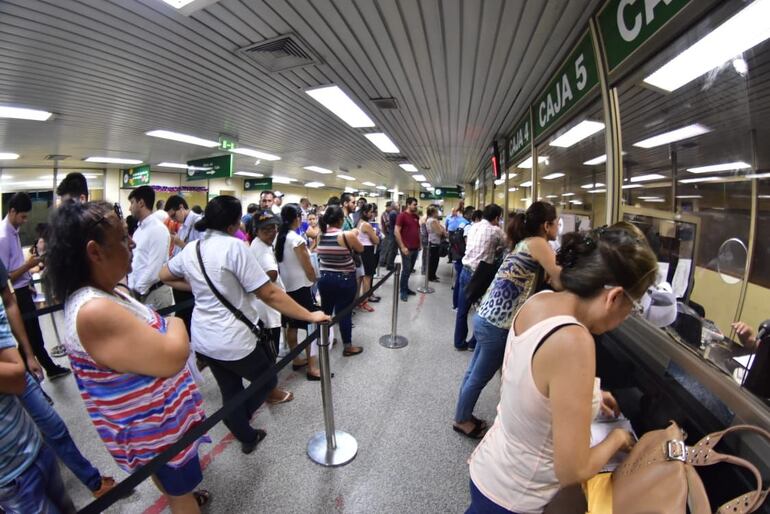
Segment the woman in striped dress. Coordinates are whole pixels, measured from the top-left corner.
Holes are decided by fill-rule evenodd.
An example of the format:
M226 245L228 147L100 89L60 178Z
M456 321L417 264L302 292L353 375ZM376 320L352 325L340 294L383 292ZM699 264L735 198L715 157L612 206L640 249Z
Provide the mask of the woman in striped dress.
M131 269L133 243L121 218L119 207L101 203L65 203L54 215L48 245L48 269L55 297L65 303L65 331L64 342L79 389L95 428L118 466L128 473L132 473L179 440L183 434L205 419L201 397L186 365L189 352L189 342L184 323L177 317L165 319L156 312L116 289L119 282ZM198 446L209 438L202 438L184 449L153 475L156 485L167 496L172 513L197 513L210 497L206 491L194 491L203 478L198 455Z

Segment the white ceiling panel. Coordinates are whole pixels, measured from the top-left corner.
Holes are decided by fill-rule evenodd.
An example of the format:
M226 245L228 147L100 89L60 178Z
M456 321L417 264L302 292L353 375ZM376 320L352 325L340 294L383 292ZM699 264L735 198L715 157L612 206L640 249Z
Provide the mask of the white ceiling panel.
M344 168L359 180L414 189L412 178L363 137L365 132L384 131L394 140L405 160L414 163L433 185L450 185L470 181L483 165L491 140L506 133L585 27L599 0L220 0L184 16L159 0L1 0L0 5L0 104L22 105L56 112L55 120L47 122L0 120L0 149L23 155L13 166L44 165L43 156L54 153L72 155L62 166L79 166L87 155L102 154L136 157L150 163L187 160L212 154L207 149L144 136L146 130L166 129L215 140L220 132L237 135L241 145L280 155L282 160L255 166L253 159L237 156L236 168L314 180L302 166L316 165L332 169ZM300 37L320 60L318 64L275 73L266 72L237 49L290 33ZM352 129L305 94L305 88L337 83L376 121L377 129ZM399 109L381 110L370 99L395 97ZM340 188L350 184L326 181Z

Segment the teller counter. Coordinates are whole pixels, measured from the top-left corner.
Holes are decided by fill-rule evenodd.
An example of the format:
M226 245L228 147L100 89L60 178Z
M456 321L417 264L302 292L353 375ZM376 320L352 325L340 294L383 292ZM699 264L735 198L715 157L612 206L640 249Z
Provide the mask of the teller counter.
M687 444L694 444L704 435L736 424L753 424L770 431L770 403L740 386L739 365L734 358L742 353L740 347L731 342L698 346L688 344L671 330L662 330L639 318L630 317L618 329L597 338L597 375L602 379L602 387L615 395L625 416L629 418L639 438L647 431L665 427L669 420L675 420L688 433ZM725 464L697 468L706 486L714 510L723 503L753 488L751 476L737 467ZM718 450L745 458L757 465L767 485L770 480L770 443L752 434L741 433L724 439ZM770 513L770 505L766 505L756 512Z

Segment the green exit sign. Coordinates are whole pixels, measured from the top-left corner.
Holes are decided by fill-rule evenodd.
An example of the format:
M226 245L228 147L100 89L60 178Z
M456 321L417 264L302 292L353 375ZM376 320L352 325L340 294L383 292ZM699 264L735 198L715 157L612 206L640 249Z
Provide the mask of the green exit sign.
M228 151L237 148L237 140L235 137L224 135L219 135L219 149Z

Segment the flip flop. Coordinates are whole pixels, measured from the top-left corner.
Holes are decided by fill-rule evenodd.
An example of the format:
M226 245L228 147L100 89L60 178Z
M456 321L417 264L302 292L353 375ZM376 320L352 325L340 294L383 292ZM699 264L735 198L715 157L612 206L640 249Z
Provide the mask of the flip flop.
M485 432L485 428L482 428L479 424L475 424L474 429L467 433L458 427L453 424L453 430L458 433L466 437L477 440L483 438Z
M266 402L269 404L274 405L289 402L293 400L294 396L292 392L288 391L284 391L285 395L281 398L276 400L267 399Z
M478 418L471 414L471 418L477 426L481 426L484 429L488 428L488 423L484 420L482 420Z
M208 504L211 499L211 493L207 490L202 489L192 492L199 507L202 507Z

